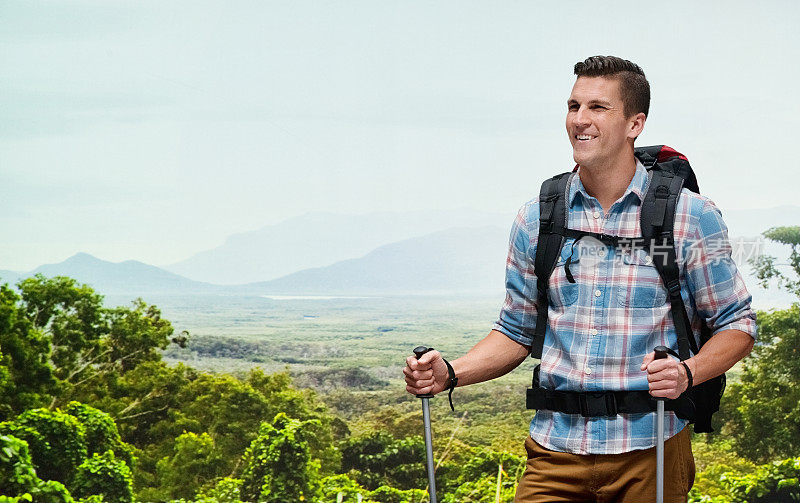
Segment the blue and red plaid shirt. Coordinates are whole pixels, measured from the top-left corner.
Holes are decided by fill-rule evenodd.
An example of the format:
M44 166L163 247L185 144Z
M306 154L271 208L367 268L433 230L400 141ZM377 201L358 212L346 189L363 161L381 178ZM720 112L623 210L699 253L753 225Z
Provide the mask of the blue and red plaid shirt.
M644 356L660 344L677 350L677 338L667 300L667 292L649 255L642 249L617 250L586 238L577 241L567 238L550 279L550 306L540 374L541 386L564 391L648 390L647 373L639 369ZM699 343L700 318L705 319L714 334L727 329L737 329L756 337L756 316L750 305L751 298L732 258L726 227L716 206L707 198L684 189L679 197L674 223L674 232L683 297L696 339ZM656 442L655 413L623 414L612 417L587 417L539 409L530 424L530 435L541 445L552 450L581 454L612 454L653 447ZM537 314L536 278L534 268L539 222L539 205L537 198L521 207L512 229L506 272L506 300L494 328L522 345L529 346ZM574 229L625 237L640 237L640 209L649 181L646 169L637 161L635 174L625 192L605 214L597 199L588 195L577 173L572 175L567 199L569 206L568 226ZM687 423L668 411L665 420L665 437L669 438L679 432ZM567 279L567 267L574 278L574 284Z

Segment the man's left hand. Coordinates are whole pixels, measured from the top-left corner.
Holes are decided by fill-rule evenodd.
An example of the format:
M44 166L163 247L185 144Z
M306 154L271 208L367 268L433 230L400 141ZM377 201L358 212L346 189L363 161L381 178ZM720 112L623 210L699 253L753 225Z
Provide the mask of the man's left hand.
M688 378L686 374L686 370L680 362L669 357L656 360L653 351L644 357L641 367L641 370L648 372L649 391L652 396L673 399L677 398L688 388Z

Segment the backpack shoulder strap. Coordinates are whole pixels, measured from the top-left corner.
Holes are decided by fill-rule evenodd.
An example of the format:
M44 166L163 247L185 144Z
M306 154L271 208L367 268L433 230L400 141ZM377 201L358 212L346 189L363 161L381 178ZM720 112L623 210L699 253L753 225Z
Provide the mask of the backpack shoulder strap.
M640 222L643 241L669 293L671 313L678 337L678 350L681 361L690 358L690 351L696 354L698 350L691 328L691 324L682 298L674 239L674 216L681 189L685 186L691 190L697 191L696 178L687 159L669 147L656 146L637 148L635 154L648 170L650 175L649 186L641 207Z
M531 354L532 358L541 358L548 319L549 303L549 279L559 257L564 240L563 233L557 231L567 227L568 212L566 194L571 172L565 172L544 181L541 187L539 200L540 220L538 240L534 266L535 273L537 277L537 319L532 339Z

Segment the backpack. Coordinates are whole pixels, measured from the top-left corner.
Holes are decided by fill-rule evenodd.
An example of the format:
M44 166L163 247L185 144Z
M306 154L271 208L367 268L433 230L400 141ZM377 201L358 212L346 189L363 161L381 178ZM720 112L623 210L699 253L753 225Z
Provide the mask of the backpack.
M673 231L674 218L678 197L683 187L699 194L696 177L686 157L668 146L635 147L634 154L648 171L650 183L641 208L640 224L642 233L641 238L626 238L571 229L567 227L568 210L566 196L571 172L563 173L547 180L542 184L539 201L540 215L539 235L534 267L537 278L537 322L532 334L531 357L541 359L548 317L549 298L548 289L549 279L561 253L565 238L579 239L588 236L615 247L637 246L645 249L650 256L667 291L671 316L677 333L678 351L675 355L682 361L699 352L681 294ZM526 402L527 408L552 410L592 417L655 411L656 402L647 390L639 391L575 392L549 390L539 386L539 364L534 370L532 389L528 389ZM666 401L665 409L674 411L678 417L692 422L696 433L714 431L711 425L711 415L718 410L727 379L723 374L686 390L678 399ZM700 339L700 348L711 336L711 330L702 319Z

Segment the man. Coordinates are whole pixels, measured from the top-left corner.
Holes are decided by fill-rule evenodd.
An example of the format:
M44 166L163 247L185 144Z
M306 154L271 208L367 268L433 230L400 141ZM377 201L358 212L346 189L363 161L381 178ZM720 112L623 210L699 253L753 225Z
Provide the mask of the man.
M620 257L618 253L583 255L574 252L584 241L567 240L549 283L549 312L539 378L542 388L565 391L649 390L652 396L675 399L688 387L691 374L694 386L723 373L751 351L756 334L755 315L750 306L750 297L732 259L726 229L719 212L710 200L683 188L676 207L674 229L682 294L698 341L700 316L707 322L713 335L684 365L673 358L655 360L651 349L660 344L677 350L677 337L663 285L646 252ZM622 58L597 56L574 65L577 78L567 103L566 128L578 169L568 183L568 228L621 237L641 237L639 214L648 183L648 172L634 155L634 142L643 130L649 109L650 87L640 67ZM517 490L515 502L590 501L642 502L655 499L655 413L642 413L595 417L539 409L530 425L530 435L526 441L528 463ZM505 375L528 357L538 310L534 266L539 225L539 198L522 206L512 228L506 275L507 298L494 329L465 355L451 363L459 387ZM695 475L687 422L668 411L665 420L665 501L685 501ZM451 385L447 365L439 352L431 351L418 360L409 357L404 373L409 393L439 393Z

